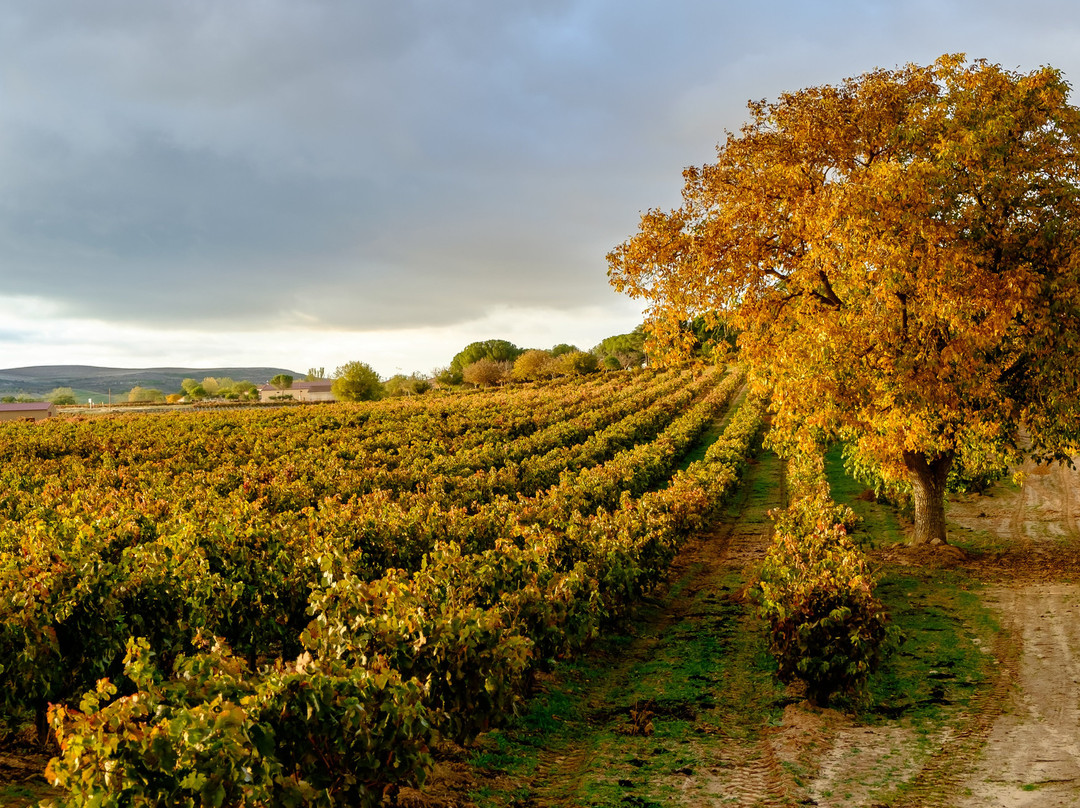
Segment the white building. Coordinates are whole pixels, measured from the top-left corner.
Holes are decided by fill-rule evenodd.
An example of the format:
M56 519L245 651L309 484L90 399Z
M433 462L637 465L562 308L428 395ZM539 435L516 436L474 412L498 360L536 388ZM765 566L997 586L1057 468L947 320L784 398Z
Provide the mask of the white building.
M259 385L260 402L278 400L283 396L290 396L294 400L300 402L337 401L331 391L331 380L320 380L316 381L295 381L290 388L282 390L270 384Z

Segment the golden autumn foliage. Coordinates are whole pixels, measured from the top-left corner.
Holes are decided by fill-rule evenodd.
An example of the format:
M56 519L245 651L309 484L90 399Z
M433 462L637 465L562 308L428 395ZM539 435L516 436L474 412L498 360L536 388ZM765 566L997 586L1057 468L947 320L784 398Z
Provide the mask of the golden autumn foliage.
M861 458L878 466L885 478L910 480L916 509L916 542L944 542L944 480L959 450L975 442L1015 448L1025 433L1035 457L1061 459L1080 434L1080 157L1080 112L1068 103L1069 84L1050 66L1022 74L960 56L944 56L932 65L879 70L829 86L809 88L750 105L751 121L719 146L716 163L684 171L683 205L672 211L651 210L642 216L639 233L609 253L609 277L616 289L650 301L649 322L660 349L679 354L686 336L680 324L695 316L718 317L742 330L738 346L758 385L770 391L778 433L802 442L837 437L850 441Z

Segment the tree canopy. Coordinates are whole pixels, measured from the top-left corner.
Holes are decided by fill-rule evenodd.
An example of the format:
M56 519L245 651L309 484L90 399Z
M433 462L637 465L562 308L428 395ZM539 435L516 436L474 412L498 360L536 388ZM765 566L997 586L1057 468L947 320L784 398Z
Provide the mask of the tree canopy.
M419 373L414 373L410 375L396 374L383 382L383 390L385 395L389 397L420 395L428 392L431 388L431 382Z
M279 373L270 379L270 384L279 390L283 391L292 387L294 380L292 375L284 373Z
M55 405L73 405L77 403L72 387L57 387L44 396L44 400L52 403Z
M462 380L462 372L464 368L482 359L488 359L498 362L512 362L525 351L512 343L502 339L490 339L471 343L453 357L449 366L447 379L452 383L460 384Z
M478 387L486 387L503 383L511 377L513 363L505 360L500 361L484 357L464 367L462 371L463 381Z
M146 388L136 385L129 392L127 397L129 403L146 403L165 402L165 394L160 390L152 388Z
M532 381L549 378L556 373L554 358L551 352L538 349L529 349L522 353L514 362L511 378L515 381Z
M716 163L685 169L682 207L643 214L638 233L609 253L609 277L615 288L650 301L649 328L670 355L686 349L691 338L681 326L695 317L720 318L739 331L739 350L759 388L770 392L777 438L801 443L842 438L862 461L875 464L886 479L911 485L916 515L914 542L945 542L944 480L954 461L973 448L1003 447L1030 452L1037 460L1064 459L1080 438L1080 135L1079 111L1068 103L1069 84L1050 66L1022 74L960 56L944 56L932 65L874 71L833 86L813 87L749 105L751 120L719 146Z
M646 358L644 325L640 325L630 333L615 335L607 337L591 349L605 367L613 369L635 367L641 367L644 363Z
M378 373L368 364L360 361L352 361L336 368L331 385L332 394L338 401L355 401L374 400L382 397L383 389Z
M598 369L598 357L594 354L574 349L556 357L554 363L554 370L556 374L569 376L582 375L594 372Z

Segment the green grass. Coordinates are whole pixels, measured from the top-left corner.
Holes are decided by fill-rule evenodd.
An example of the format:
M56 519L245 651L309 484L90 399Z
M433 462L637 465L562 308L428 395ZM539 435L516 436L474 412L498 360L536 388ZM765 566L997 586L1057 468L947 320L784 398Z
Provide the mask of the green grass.
M738 571L730 570L690 595L689 583L701 584L700 569L690 569L667 590L666 599L685 599L685 618L669 624L663 619L668 601L651 600L640 607L634 619L638 631L610 636L582 660L557 665L555 677L506 728L485 736L472 758L486 784L471 796L481 808L522 804L535 797L532 788L543 789L543 800L594 806L661 805L678 796L686 772L701 768L717 754L703 755L704 747L718 748L736 739L751 743L778 721L783 708L785 691L775 678L775 665L767 650L765 632L754 607L738 595L746 582ZM766 452L752 467L729 510L753 531L767 525L766 510L779 504L775 501L779 459ZM540 761L561 758L579 761L577 767L567 764L554 775L539 771ZM632 710L642 715L637 728L651 722L651 735L628 734L634 723Z
M851 533L852 538L866 548L878 548L902 542L906 540L900 516L894 507L868 499L869 488L845 473L841 447L837 445L831 448L826 455L825 471L834 500L850 507L860 519Z
M937 723L950 721L957 710L967 704L976 686L989 675L990 663L982 648L989 648L1000 627L978 596L979 585L961 571L935 570L901 567L884 569L876 591L906 640L869 681L867 705L861 717L869 722L900 718L922 722ZM901 518L893 506L873 501L865 496L866 487L845 474L840 448L835 446L826 456L826 472L835 500L852 508L861 519L853 533L866 548L880 548L905 541Z
M879 584L877 593L887 608L894 623L904 634L904 642L869 681L869 704L864 719L880 721L901 718L921 723L939 724L952 721L957 711L967 706L978 685L987 679L992 668L990 657L983 649L990 649L1000 627L991 613L981 602L971 582L962 574L946 571L918 574L897 570L888 570Z
M525 712L500 731L487 734L470 762L489 775L501 774L472 795L481 808L512 805L527 798L543 750L581 754L586 767L576 779L570 771L564 782L540 784L564 790L558 796L569 804L626 806L628 797L637 805L664 801L676 793L663 781L681 771L703 765L694 747L704 735L723 727L727 737L751 742L779 718L784 692L774 677L775 665L767 652L764 633L751 605L732 597L743 582L735 575L724 578L716 589L699 592L694 602L693 617L665 628L641 660L626 666L627 636L610 639L583 661L560 665L556 681L529 702ZM652 723L651 735L627 734L634 722L632 710L645 714L638 727ZM615 675L610 672L621 664L626 667Z
M723 433L722 421L714 421L682 459L678 465L678 469L684 471L693 463L703 460L707 451Z
M0 785L0 805L4 808L21 808L28 806L37 805L39 801L60 796L60 792L43 781L29 784L6 784Z
M722 435L732 417L745 400L747 395L745 389L729 404L723 417L712 423L683 457L678 465L678 470L685 470L693 463L703 460L707 451Z

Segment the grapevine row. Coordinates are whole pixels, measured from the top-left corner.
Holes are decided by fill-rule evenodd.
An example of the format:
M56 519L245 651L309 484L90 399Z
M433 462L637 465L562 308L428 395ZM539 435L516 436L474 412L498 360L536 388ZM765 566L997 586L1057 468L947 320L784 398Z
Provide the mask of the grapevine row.
M437 732L461 739L482 730L513 707L533 666L544 655L572 651L588 641L611 610L627 603L656 581L680 542L730 490L761 421L758 405L742 406L705 459L674 475L666 489L623 499L617 510L580 515L566 532L532 527L482 553L464 554L454 545L439 545L416 573L397 571L370 582L339 569L333 554L319 559L323 575L313 597L313 619L303 633L304 651L295 659L253 671L219 643L178 659L170 680L150 661L148 644L130 643L126 671L137 692L117 698L109 682L101 683L78 710L57 707L51 715L65 752L49 765L52 780L71 789L71 806L106 797L118 803L149 796L160 804L198 798L217 804L247 805L292 803L374 805L399 785L421 783L432 763L428 750Z

